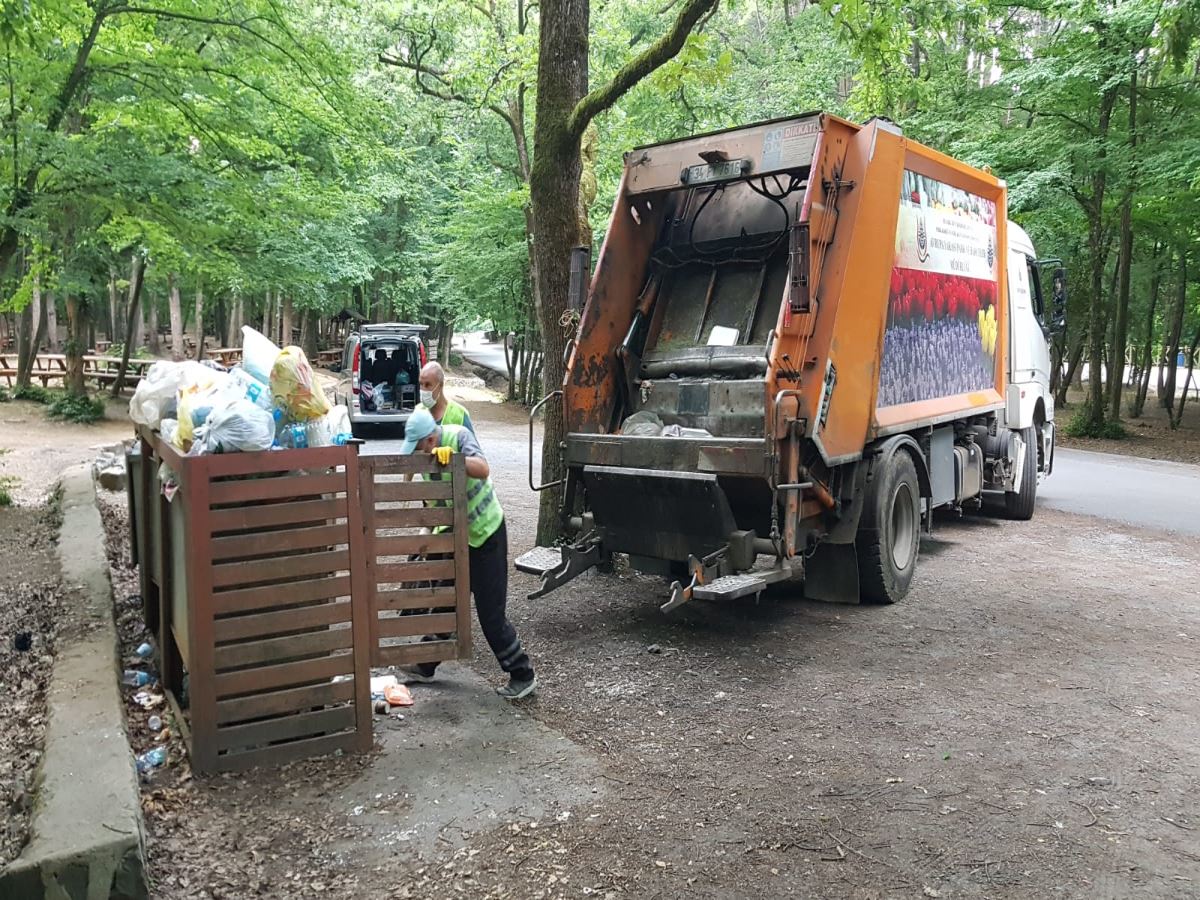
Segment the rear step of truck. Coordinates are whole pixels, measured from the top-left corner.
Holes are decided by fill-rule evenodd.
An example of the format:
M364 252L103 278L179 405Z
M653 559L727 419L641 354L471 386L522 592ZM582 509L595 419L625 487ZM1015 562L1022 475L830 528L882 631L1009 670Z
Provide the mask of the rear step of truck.
M562 552L561 547L547 547L537 546L518 556L514 562L514 567L519 571L540 577L549 571L558 567L562 561Z

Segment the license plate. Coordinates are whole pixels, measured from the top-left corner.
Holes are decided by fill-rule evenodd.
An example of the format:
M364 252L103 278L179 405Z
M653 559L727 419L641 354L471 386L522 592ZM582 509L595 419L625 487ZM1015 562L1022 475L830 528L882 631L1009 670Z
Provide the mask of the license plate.
M681 172L680 183L691 185L708 183L731 179L740 178L750 171L751 161L747 159L737 159L708 164L701 164L688 167Z

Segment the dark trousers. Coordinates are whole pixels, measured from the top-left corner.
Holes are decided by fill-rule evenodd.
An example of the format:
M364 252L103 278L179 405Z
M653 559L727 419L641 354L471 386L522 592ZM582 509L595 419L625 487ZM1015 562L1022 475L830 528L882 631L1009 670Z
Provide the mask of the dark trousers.
M470 583L480 627L491 649L503 670L519 680L527 680L533 678L533 669L516 631L507 618L508 551L506 522L502 522L496 532L478 548L469 548ZM431 674L437 664L428 664L421 668Z

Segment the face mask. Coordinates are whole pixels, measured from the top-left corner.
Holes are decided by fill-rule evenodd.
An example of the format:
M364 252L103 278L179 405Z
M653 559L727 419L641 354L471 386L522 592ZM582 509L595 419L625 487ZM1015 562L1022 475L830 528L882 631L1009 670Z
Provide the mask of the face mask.
M425 390L420 390L420 402L428 409L432 409L436 402L434 392Z

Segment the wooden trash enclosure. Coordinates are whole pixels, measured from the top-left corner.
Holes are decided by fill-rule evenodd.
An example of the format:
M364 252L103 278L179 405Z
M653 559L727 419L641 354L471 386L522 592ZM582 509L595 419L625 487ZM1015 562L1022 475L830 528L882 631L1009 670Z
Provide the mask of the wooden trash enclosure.
M460 658L470 654L470 613L464 464L457 456L439 481L398 481L398 475L431 475L438 467L431 459L360 455L358 444L308 449L186 457L149 430L140 429L142 464L137 468L134 526L148 625L156 632L161 676L198 773L225 771L337 751L368 750L372 743L371 667ZM171 502L161 495L160 465L164 464L179 485ZM417 534L415 529L435 525L449 527L444 534ZM450 508L425 508L420 501L455 501Z

